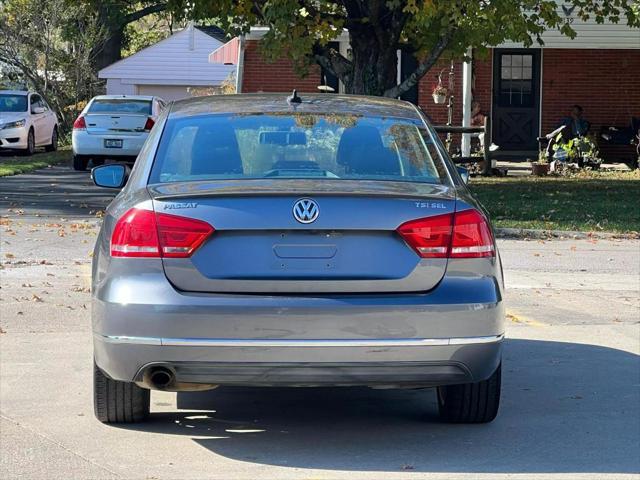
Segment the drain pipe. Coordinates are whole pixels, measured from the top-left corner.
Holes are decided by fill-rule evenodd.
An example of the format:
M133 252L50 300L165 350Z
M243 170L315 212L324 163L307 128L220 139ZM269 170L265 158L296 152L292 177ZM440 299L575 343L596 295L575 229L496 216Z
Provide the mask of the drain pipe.
M238 94L242 93L242 88L244 69L244 60L245 46L246 40L244 34L239 36L238 57L237 61L236 76L236 93Z

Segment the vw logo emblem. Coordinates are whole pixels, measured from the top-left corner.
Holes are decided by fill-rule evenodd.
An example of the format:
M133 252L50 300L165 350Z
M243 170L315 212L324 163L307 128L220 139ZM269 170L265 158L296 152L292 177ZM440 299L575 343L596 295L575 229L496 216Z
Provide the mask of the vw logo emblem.
M299 222L304 224L308 224L314 222L318 218L319 214L319 208L317 204L313 199L304 198L295 202L293 208L293 214L295 219Z

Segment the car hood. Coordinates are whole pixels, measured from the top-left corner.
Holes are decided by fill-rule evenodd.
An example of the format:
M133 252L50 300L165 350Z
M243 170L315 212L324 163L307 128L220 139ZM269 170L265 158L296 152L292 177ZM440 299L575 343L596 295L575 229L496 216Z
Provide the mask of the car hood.
M27 118L27 112L0 112L0 125L7 123L16 121Z

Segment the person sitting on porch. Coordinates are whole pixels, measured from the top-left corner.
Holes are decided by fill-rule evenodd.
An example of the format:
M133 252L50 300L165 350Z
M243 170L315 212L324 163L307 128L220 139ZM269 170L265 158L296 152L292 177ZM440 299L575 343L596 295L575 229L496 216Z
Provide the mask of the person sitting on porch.
M487 115L483 113L480 104L478 100L473 100L471 104L471 126L479 126L484 127ZM481 149L484 150L484 146L485 134L483 133L471 134L478 137ZM499 149L499 146L491 143L489 150L491 151L495 151Z
M583 119L583 108L579 105L573 105L569 116L563 118L559 126L563 125L566 127L562 133L565 140L569 140L573 138L585 136L588 132L590 128L590 122Z

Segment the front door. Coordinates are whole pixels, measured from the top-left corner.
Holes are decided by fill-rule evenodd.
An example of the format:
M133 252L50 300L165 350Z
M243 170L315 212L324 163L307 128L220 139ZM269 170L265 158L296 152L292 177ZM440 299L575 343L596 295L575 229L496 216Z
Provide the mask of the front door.
M540 57L540 49L495 49L494 54L493 73L494 77L493 86L493 141L504 151L526 151L538 149L537 138L539 134Z

